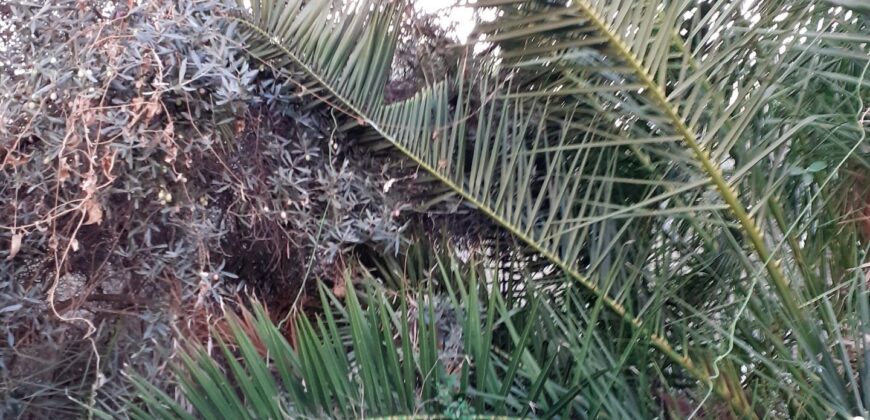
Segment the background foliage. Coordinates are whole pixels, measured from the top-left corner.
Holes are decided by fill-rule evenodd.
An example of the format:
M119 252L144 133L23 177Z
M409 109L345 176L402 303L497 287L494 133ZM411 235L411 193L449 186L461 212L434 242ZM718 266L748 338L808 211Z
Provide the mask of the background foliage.
M205 0L179 2L3 4L0 120L0 308L6 340L1 359L3 410L15 416L98 414L107 416L232 418L417 414L589 417L847 417L868 414L867 304L867 103L868 42L866 16L858 9L811 1L558 1L482 0L474 4L496 18L477 27L482 55L454 45L443 28L398 2L256 1L234 5ZM259 295L266 307L234 296Z

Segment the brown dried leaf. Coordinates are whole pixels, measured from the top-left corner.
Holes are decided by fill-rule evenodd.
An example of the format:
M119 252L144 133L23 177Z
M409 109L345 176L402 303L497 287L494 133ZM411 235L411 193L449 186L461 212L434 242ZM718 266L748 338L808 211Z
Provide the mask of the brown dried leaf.
M160 109L159 103L155 100L150 100L145 107L145 112L146 120L149 120L159 113Z
M81 143L81 138L77 135L75 133L71 133L68 137L66 141L66 146L70 149L74 149L78 147Z
M85 178L81 185L81 189L86 193L86 200L90 198L96 193L97 187L97 181L95 172L91 169L88 173L85 174Z
M1 168L8 164L13 168L26 164L30 159L31 155L23 154L17 154L13 152L9 152L4 160L4 163L0 167Z
M102 169L105 176L110 179L113 179L111 173L115 162L116 152L112 152L111 154L106 154L102 157L101 162Z
M176 160L178 152L177 147L172 143L170 143L165 146L164 150L165 154L164 158L164 162L168 164L172 164Z
M144 106L145 102L144 98L140 96L137 96L130 101L131 108L133 112L139 112L142 108ZM140 80L136 82L136 86L141 89L141 80Z
M86 200L83 204L83 210L87 215L87 219L84 224L85 225L97 224L98 226L102 221L103 215L103 211L98 201L92 197Z
M170 119L165 126L162 131L162 140L165 142L172 142L174 138L174 125L172 121Z
M63 184L65 182L70 178L70 172L71 168L64 158L62 159L59 166L57 179L59 183Z
M335 297L339 298L343 298L346 296L347 290L346 292L346 287L343 281L337 283L333 286L333 290L332 290Z
M9 253L6 259L11 261L15 257L20 250L22 243L23 238L23 234L17 233L12 235L10 248Z

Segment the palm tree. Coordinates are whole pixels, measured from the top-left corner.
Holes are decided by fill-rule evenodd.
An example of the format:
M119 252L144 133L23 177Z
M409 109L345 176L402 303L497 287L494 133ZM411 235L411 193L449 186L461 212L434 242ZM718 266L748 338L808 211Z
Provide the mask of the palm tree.
M227 22L253 57L277 69L292 67L300 92L346 113L347 124L369 148L387 145L429 174L435 201L447 190L487 217L522 244L522 254L536 256L531 279L555 270L571 281L556 283L556 295L566 294L570 310L553 319L579 321L570 352L581 352L613 330L618 360L607 374L613 384L643 383L647 409L654 388L687 393L691 409L676 416L710 412L718 398L740 417L780 416L809 417L866 415L870 401L865 335L870 317L865 270L866 243L859 238L849 196L862 191L851 174L867 171L868 34L865 15L813 1L591 1L480 0L474 7L498 9L495 20L479 26L480 41L491 43L499 53L481 57L466 55L455 74L398 103L385 103L383 93L401 24L402 6L393 2L362 0L355 2L254 0L248 12L231 15ZM615 404L597 406L613 416Z
M610 341L593 327L595 320L575 319L572 315L586 304L577 290L566 291L556 300L536 283L517 281L509 292L487 286L487 276L496 273L498 283L507 284L520 270L497 269L474 258L464 263L450 250L437 251L426 241L410 247L408 257L400 260L389 256L377 258L379 278L367 276L358 296L351 292L344 303L325 287L319 289L324 312L311 320L303 316L292 320L296 345L290 345L259 303L253 302L253 313L242 310L242 317L227 313L227 325L214 331L220 352L230 365L227 374L202 346L193 344L181 353L178 385L196 412L208 418L352 417L433 414L456 418L485 414L501 416L575 417L597 412L616 414L626 418L647 418L656 415L656 405L646 390L636 386L652 378L612 374L625 368L625 361L643 357L643 349L627 342ZM182 405L140 377L132 377L149 412L134 406L133 413L136 418L189 418Z

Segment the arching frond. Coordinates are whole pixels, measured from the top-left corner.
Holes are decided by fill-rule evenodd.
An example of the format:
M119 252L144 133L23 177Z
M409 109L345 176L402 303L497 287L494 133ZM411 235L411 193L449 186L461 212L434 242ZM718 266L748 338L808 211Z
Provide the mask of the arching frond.
M866 94L866 38L857 31L836 31L826 11L785 1L764 1L750 7L739 1L592 1L550 2L482 0L477 7L498 7L503 13L480 31L501 50L492 64L462 62L459 76L425 88L407 100L387 105L382 96L399 30L401 8L395 3L362 0L349 5L328 0L276 2L254 1L249 14L235 17L250 53L272 66L298 68L300 93L342 109L428 173L591 292L610 313L617 315L670 359L749 417L754 414L739 382L720 374L730 350L718 357L705 356L698 349L719 348L680 319L698 308L685 304L691 290L710 290L717 282L742 288L723 297L744 299L718 312L737 325L747 304L753 317L766 316L757 299L783 307L767 337L778 347L788 331L797 334L804 358L814 361L824 352L824 334L803 309L809 296L794 284L819 282L819 278L793 268L801 247L793 235L801 221L778 223L777 202L796 171L814 164L790 158L813 139L824 134L828 145L839 150L839 160L829 163L839 169L863 142L866 129L854 115L861 112ZM827 92L827 98L855 112L821 113L802 92ZM625 250L642 259L624 268L631 275L608 277L616 254ZM847 387L835 374L835 364L822 356L820 366L831 374L824 386L841 394ZM694 338L678 347L667 341L678 331ZM789 371L801 386L813 380L800 371ZM787 204L786 211L799 217L803 210ZM815 200L812 190L800 190L801 198Z
M690 182L683 188L663 184L659 194L673 193L663 205L672 211L668 229L681 234L665 240L664 247L690 260L697 250L676 248L689 237L705 252L722 252L734 256L740 267L736 277L718 280L747 290L728 293L749 301L760 299L782 310L767 339L781 344L787 334L796 334L801 357L824 373L821 395L848 395L848 385L836 375L838 368L825 349L832 325L820 328L804 307L826 287L818 283L824 276L799 269L804 253L795 233L815 235L815 229L801 223L809 219L805 206L818 200L820 192L794 187L795 175L814 165L831 168L830 175L817 181L820 190L842 181L847 160L866 167L866 152L860 153L866 134L862 113L870 93L865 80L868 64L866 22L851 12L821 6L815 2L767 1L752 3L736 1L593 1L545 2L484 0L476 6L500 8L498 19L481 27L484 39L499 46L505 65L518 71L523 96L549 98L556 114L571 115L571 126L588 147L625 140L641 162L652 166L659 179L674 176ZM612 121L610 130L589 130L591 118L573 111L579 107L599 110L591 116ZM735 326L742 316L761 318L766 310L753 301L748 310L733 313ZM815 374L792 371L787 374L808 389ZM786 220L781 207L784 200L793 200L786 205L797 220ZM841 398L837 409L846 414L850 403ZM751 246L753 256L743 256L743 239ZM807 153L809 148L831 150L831 154ZM690 206L699 197L708 207ZM822 160L806 162L808 156L817 156ZM724 242L711 240L716 237L729 238Z
M653 345L700 378L706 377L688 358L675 351L666 341L643 325L643 321L629 312L620 300L633 295L622 290L605 290L603 284L581 273L580 258L592 234L598 237L602 247L613 247L622 239L619 235L606 237L595 231L597 225L611 216L629 220L650 214L649 205L658 199L649 197L644 186L633 191L609 188L620 171L620 156L603 154L593 148L575 147L567 118L550 119L546 102L511 95L510 85L493 68L469 67L461 70L473 76L440 82L399 103L385 104L382 91L397 34L396 7L382 2L359 2L345 9L329 1L314 1L301 4L256 3L250 16L235 19L250 31L246 41L252 54L268 63L284 64L287 59L307 73L307 92L347 110L361 125L367 125L446 186L601 298L610 311L647 334ZM329 28L316 33L312 28Z

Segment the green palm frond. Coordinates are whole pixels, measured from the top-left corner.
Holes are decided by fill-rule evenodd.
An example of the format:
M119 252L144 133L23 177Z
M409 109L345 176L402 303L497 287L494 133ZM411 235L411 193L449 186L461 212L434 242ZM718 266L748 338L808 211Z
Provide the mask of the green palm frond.
M290 345L262 307L255 303L253 314L226 314L230 335L214 334L223 364L198 343L184 343L175 372L180 390L190 409L143 380L132 377L142 401L133 408L137 418L196 418L218 419L326 417L463 418L504 418L512 416L574 417L601 410L625 418L649 418L656 409L653 402L642 397L646 392L617 372L629 370L624 360L644 351L606 340L586 324L595 325L595 319L576 319L571 315L585 303L576 291L565 294L566 305L560 305L528 283L524 293L506 296L482 281L491 267L481 262L464 263L445 255L425 251L428 259L405 261L421 275L411 280L418 286L397 292L379 287L375 278L368 278L359 298L352 290L343 302L324 287L320 292L326 312L312 319L301 317L295 320L295 346Z
M602 248L611 247L625 238L600 236L597 230L606 219L617 218L628 224L634 218L660 213L649 209L648 185L627 189L611 187L618 176L623 160L619 155L604 153L596 148L574 147L578 139L570 137L570 120L565 117L550 120L547 102L510 96L511 87L500 78L496 67L463 65L460 72L472 75L436 84L399 103L384 104L383 89L398 30L396 3L365 1L339 7L335 2L322 0L304 3L255 2L251 15L234 20L249 30L245 43L254 57L280 66L288 62L306 71L305 91L346 110L361 125L366 126L454 192L569 275L602 300L607 308L634 327L646 331L652 344L701 379L707 377L685 356L678 353L659 335L649 330L615 296L631 296L619 289L604 291L598 280L584 275L579 261L591 236L595 235Z
M798 239L816 231L804 207L840 182L845 161L868 162L857 154L866 134L860 115L867 97L865 21L839 23L835 28L826 10L788 1L763 1L747 9L742 2L648 1L596 1L548 2L484 0L477 7L499 7L499 18L480 29L502 52L489 63L469 58L460 65L460 76L428 87L405 101L386 104L382 96L400 25L401 4L387 2L253 1L250 13L234 17L250 54L276 67L288 66L303 72L293 78L301 93L348 112L351 124L367 128L362 142L388 144L419 165L438 183L454 192L592 293L598 305L626 321L638 335L747 416L755 414L736 374L724 375L724 369L747 361L710 337L725 335L736 343L754 332L732 333L743 316L766 321L765 340L776 349L751 356L768 360L785 355L791 343L782 337L795 333L802 358L832 375L837 364L823 356L833 325L819 327L805 307L822 292L825 276L801 266L806 249ZM818 189L795 187L796 173L813 174L814 156L821 156L833 175L810 182ZM789 375L800 387L814 388L815 375L800 369L778 367L770 372ZM723 306L693 307L691 298L715 291ZM847 384L833 375L824 381L824 392L843 394ZM668 341L683 334L692 338L678 345ZM819 24L799 38L793 31ZM821 148L812 146L818 138L825 139ZM742 304L724 304L736 297ZM621 260L621 271L612 269Z
M678 164L698 190L713 186L720 197L721 205L732 213L757 254L790 315L800 321L801 315L780 261L764 240L756 208L764 208L765 190L759 198L741 188L742 179L769 157L802 129L813 126L822 116L790 115L790 122L779 125L789 129L778 136L744 136L767 112L762 110L777 98L794 92L800 84L785 86L781 83L793 77L811 77L804 67L814 56L801 51L791 54L776 51L778 46L789 50L800 41L783 32L776 36L758 28L767 28L781 16L786 16L779 27L787 27L814 17L790 2L764 2L747 12L739 2L712 2L703 15L695 1L580 1L535 8L532 2L480 1L479 7L496 5L514 12L484 28L489 40L502 46L512 65L524 69L534 66L538 79L545 64L559 69L542 73L551 76L545 81L535 80L521 96L557 97L567 113L573 113L579 102L598 107L621 107L608 113L625 127L618 135L627 143L641 148L643 155L659 154ZM613 140L599 137L582 125L587 122L574 116L571 125L593 137L588 147L607 144ZM747 15L760 20L741 32L729 31L730 25L748 24ZM723 165L730 158L738 166L729 172ZM649 137L641 141L629 137L638 131ZM684 212L698 211L696 206L687 206ZM735 100L729 101L725 93L729 91Z
M832 276L806 260L808 252L826 256L834 243L798 240L823 235L817 224L839 219L826 195L851 181L844 170L847 161L867 169L866 130L863 115L870 92L865 83L868 65L866 20L806 2L764 1L751 6L740 2L648 1L606 1L540 2L483 0L478 7L500 7L499 18L481 28L486 40L499 45L505 65L519 71L524 96L549 98L571 116L576 135L589 137L588 148L621 140L634 146L632 151L662 179L675 176L696 184L685 189L661 183L657 203L674 210L668 223L677 234L666 239L664 248L692 260L699 250L731 260L734 269L724 271L720 263L691 266L683 278L692 283L716 273L715 281L736 289L728 293L747 300L748 310L731 313L751 337L758 322L772 326L762 334L778 348L764 357L800 358L814 368L806 370L777 366L776 375L787 376L804 390L818 387L817 402L825 401L845 415L856 408L864 413L864 404L847 390L860 387L838 377L845 360L829 355L831 335L838 335L840 315L825 314L823 325L809 303L823 300ZM574 110L578 107L598 110L593 116L613 124L605 130ZM673 287L671 298L700 317L701 312ZM748 258L742 255L744 237L756 255ZM861 264L860 258L840 261L852 270ZM833 283L853 281L841 273ZM692 205L699 197L709 208ZM782 337L794 333L797 342ZM838 246L838 252L855 248ZM717 333L733 335L727 328ZM734 356L729 349L722 356Z

